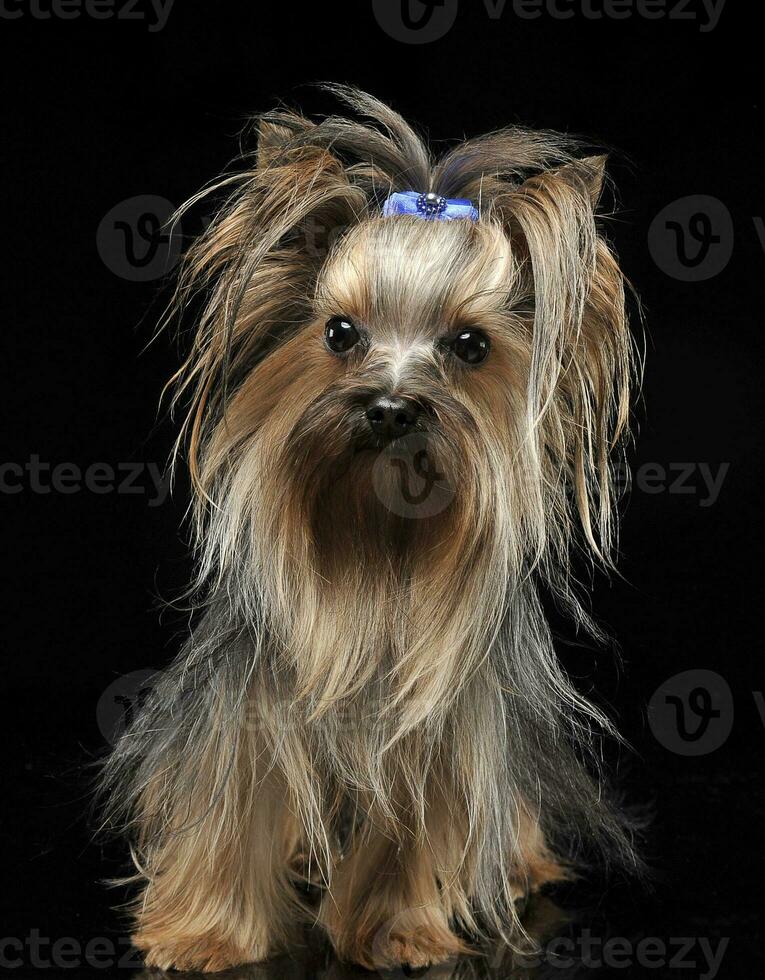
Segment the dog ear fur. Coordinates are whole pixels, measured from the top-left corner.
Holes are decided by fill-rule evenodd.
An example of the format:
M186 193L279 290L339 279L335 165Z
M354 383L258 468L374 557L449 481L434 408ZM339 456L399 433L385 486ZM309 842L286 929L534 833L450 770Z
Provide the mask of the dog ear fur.
M260 119L257 128L257 168L261 170L266 168L272 164L292 137L292 132L287 127L273 123L266 119Z
M573 187L579 189L588 197L593 208L597 207L602 193L605 180L605 169L608 155L597 155L580 159L559 169L556 173L558 178L564 180Z
M557 168L541 172L530 177L519 186L515 193L535 193L546 190L551 193L564 190L576 192L584 201L589 203L593 210L596 209L602 193L606 177L605 169L608 155L595 155L576 160Z

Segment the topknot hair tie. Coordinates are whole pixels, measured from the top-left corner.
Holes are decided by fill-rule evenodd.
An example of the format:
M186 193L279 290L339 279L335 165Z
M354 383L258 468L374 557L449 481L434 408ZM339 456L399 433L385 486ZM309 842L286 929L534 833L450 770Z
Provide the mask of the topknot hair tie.
M383 207L383 217L398 214L410 215L430 220L448 220L465 219L477 221L480 215L469 199L448 199L433 192L423 193L412 191L392 193L386 200Z

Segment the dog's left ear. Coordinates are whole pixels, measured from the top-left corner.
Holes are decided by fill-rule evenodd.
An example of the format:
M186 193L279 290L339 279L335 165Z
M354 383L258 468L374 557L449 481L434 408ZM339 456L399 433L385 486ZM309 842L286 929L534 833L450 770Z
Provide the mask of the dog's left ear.
M606 155L598 155L570 161L561 166L539 172L494 198L494 207L515 247L529 259L539 314L546 318L550 312L543 309L548 291L557 291L557 327L565 333L571 328L577 333L583 312L582 304L599 266L601 240L596 223L596 211L605 181ZM553 325L547 318L544 326L548 331ZM564 308L566 312L562 320L559 315Z
M559 167L535 174L500 197L496 202L507 233L521 253L526 253L533 281L532 286L540 319L538 326L550 339L557 350L561 350L560 341L579 333L590 291L597 281L605 259L602 239L596 224L596 209L604 186L606 157L601 155L571 161ZM553 333L558 333L558 339L552 340Z
M564 181L588 198L593 208L596 208L601 196L605 180L605 171L607 159L607 155L598 155L584 158L564 166L558 170L553 172L557 179Z
M611 502L610 451L625 430L628 418L631 365L631 341L626 321L623 275L596 222L596 209L603 188L606 157L594 155L533 176L512 190L503 201L501 212L509 235L524 258L529 291L534 297L534 321L531 333L531 368L529 378L529 405L533 436L539 440L538 460L555 461L554 472L566 474L585 537L593 554L606 561L611 535Z
M548 209L549 214L568 211L573 207L575 211L582 205L589 205L589 209L595 210L599 202L605 182L606 155L598 155L575 160L560 167L533 175L515 189L510 199L516 204L522 204L524 199L533 199Z

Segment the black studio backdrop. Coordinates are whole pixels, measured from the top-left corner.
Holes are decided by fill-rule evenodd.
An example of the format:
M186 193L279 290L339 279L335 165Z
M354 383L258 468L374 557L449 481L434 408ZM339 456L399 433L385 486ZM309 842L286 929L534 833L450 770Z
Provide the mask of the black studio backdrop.
M577 644L562 623L560 653L584 690L597 692L636 751L621 754L619 781L627 800L653 808L645 852L656 873L652 893L621 880L591 886L587 902L632 951L624 969L590 963L585 973L643 975L634 950L641 937L653 938L669 952L651 975L705 976L702 940L724 953L715 975L737 978L756 974L760 887L763 718L760 627L762 284L765 277L760 32L753 4L586 2L364 2L340 4L176 3L167 6L5 1L0 12L2 91L2 318L3 700L3 887L0 897L3 966L20 976L61 967L49 947L66 936L75 943L68 965L95 966L82 951L94 936L121 943L125 929L99 879L125 870L122 850L89 843L87 765L103 754L143 680L170 660L185 629L184 616L159 610L157 599L175 596L191 574L183 519L188 492L182 478L171 495L164 472L175 429L158 405L162 385L178 364L178 351L167 337L149 344L167 292L160 274L204 223L204 213L184 219L179 237L168 240L159 227L169 212L230 163L247 115L283 101L319 113L332 110L332 100L306 83L335 79L369 89L426 129L436 144L516 122L578 133L614 150L609 168L618 189L607 231L644 306L648 353L622 538L621 578L596 583L593 608L621 645L621 670L610 651ZM672 941L694 937L685 955ZM49 939L41 953L31 935Z

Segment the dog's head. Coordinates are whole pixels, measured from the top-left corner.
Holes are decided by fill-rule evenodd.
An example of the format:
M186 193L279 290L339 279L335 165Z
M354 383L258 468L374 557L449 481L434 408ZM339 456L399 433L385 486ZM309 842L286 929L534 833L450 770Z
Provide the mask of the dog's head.
M365 616L384 634L392 596L406 596L410 618L428 619L464 647L476 608L482 608L482 638L496 629L509 583L537 569L559 593L566 594L571 545L576 539L605 560L612 540L610 454L627 422L631 347L625 323L623 277L594 220L603 180L603 157L575 158L571 144L553 134L512 129L461 144L437 163L401 117L368 96L342 89L340 95L373 123L331 117L317 124L287 112L273 113L260 120L258 149L245 173L221 183L231 194L187 259L178 294L182 302L200 290L205 304L192 353L180 376L180 390L193 393L187 424L204 551L203 574L241 596L254 589L278 622L292 622L288 646L296 645L296 594L308 595L304 643L315 651L322 604L351 632ZM479 212L478 220L381 213L389 194L409 190L471 200Z

